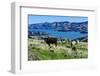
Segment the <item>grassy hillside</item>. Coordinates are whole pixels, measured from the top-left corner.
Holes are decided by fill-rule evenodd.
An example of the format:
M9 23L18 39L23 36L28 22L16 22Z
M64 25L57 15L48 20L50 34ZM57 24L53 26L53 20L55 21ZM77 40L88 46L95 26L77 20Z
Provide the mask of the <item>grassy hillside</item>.
M44 40L29 39L28 40L28 59L29 61L34 60L48 60L63 59L72 59L87 58L88 56L88 51L87 46L88 46L87 42L81 42L78 44L74 46L77 47L77 50L75 51L72 50L72 48L68 42L62 42L58 41L58 43L57 47L53 44L51 45L51 49L44 41Z

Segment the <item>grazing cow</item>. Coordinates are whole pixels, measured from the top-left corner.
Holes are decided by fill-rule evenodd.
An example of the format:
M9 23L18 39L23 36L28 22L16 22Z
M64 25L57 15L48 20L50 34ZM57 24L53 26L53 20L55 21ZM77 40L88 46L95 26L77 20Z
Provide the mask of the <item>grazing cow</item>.
M50 45L51 44L55 44L56 47L57 45L57 38L51 37L46 37L48 38L43 38L44 40L48 45L49 47Z
M80 42L77 40L72 40L71 42L71 46L73 51L77 51L77 47L75 46Z

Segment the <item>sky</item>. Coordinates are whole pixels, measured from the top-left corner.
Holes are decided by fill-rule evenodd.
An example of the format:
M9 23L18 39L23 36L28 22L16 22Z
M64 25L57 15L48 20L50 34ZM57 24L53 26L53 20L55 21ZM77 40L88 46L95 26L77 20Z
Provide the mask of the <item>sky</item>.
M60 20L60 22L64 21L75 22L83 22L88 21L88 17L84 17L76 16L57 16L43 15L28 15L28 24L42 23L47 22L59 22Z

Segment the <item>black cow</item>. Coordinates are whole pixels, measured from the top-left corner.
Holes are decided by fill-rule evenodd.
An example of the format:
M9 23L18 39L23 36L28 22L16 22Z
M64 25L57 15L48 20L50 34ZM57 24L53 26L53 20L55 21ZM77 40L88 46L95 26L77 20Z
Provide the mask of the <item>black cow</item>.
M51 44L55 44L56 47L57 45L57 38L53 37L46 37L48 38L43 38L44 40L48 45L49 47L50 45Z

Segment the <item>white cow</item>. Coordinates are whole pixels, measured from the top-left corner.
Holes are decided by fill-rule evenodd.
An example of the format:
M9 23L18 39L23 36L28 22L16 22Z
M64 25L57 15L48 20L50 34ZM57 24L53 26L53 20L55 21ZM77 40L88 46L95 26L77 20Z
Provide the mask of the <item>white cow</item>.
M77 49L76 45L79 44L79 40L74 40L72 41L71 42L71 46L73 51L76 51Z

